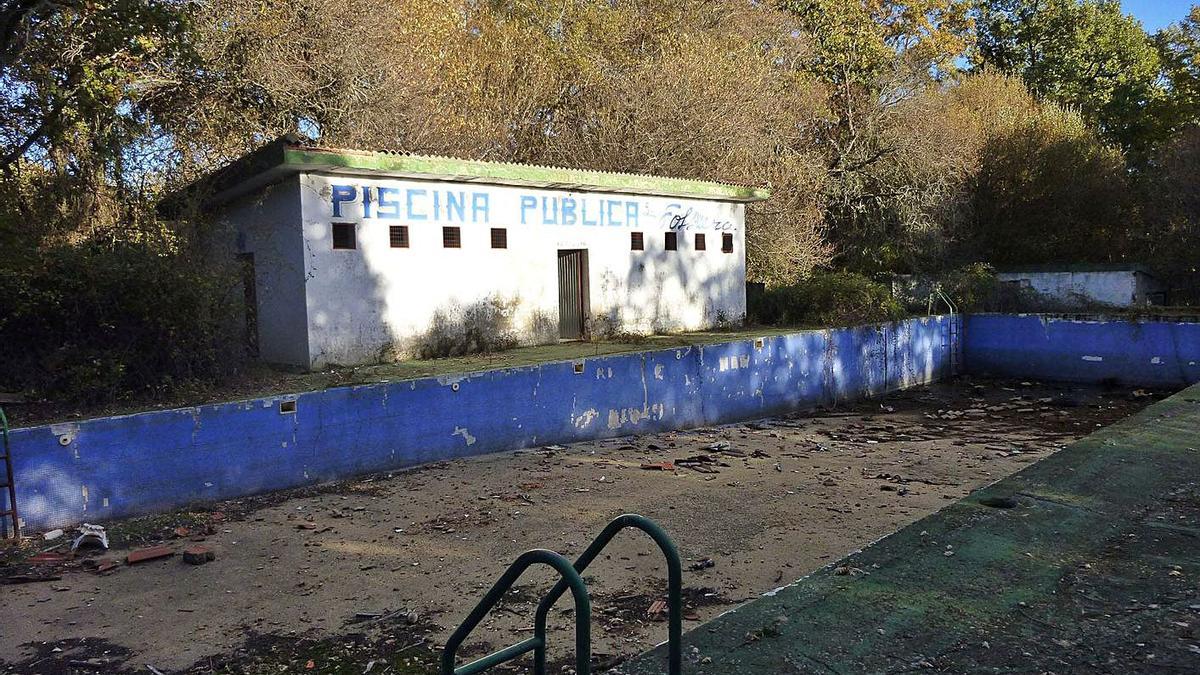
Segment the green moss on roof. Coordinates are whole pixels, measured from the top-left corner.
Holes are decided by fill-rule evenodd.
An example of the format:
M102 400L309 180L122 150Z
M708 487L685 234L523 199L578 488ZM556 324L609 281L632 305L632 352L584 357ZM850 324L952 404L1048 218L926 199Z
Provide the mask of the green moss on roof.
M740 202L762 201L768 198L769 192L763 188L691 179L476 160L448 157L328 148L317 146L295 135L288 135L268 144L213 173L163 202L161 209L171 210L186 196L198 196L209 206L234 199L288 176L300 173L332 173L440 180L580 191L610 192Z

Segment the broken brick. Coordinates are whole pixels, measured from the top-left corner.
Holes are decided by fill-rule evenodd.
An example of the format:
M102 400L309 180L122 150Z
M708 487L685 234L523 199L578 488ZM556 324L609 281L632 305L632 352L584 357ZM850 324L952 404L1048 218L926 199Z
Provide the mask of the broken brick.
M187 538L190 534L190 529L186 527L176 527L173 531L174 535L178 538Z
M108 573L117 568L121 565L120 561L115 559L103 559L98 562L94 570L99 574L103 575Z
M34 555L27 559L27 562L31 564L55 564L65 562L67 558L63 555L58 553L43 552Z
M176 553L170 546L160 545L136 550L129 553L126 558L126 562L130 565L143 562L172 556Z
M185 548L182 554L185 562L195 565L199 565L215 559L215 553L207 547L194 545Z
M646 613L647 618L654 620L661 620L668 610L668 605L666 601L659 599L652 602Z
M674 463L667 461L662 462L648 463L641 464L641 469L646 470L669 471L674 471L675 467Z

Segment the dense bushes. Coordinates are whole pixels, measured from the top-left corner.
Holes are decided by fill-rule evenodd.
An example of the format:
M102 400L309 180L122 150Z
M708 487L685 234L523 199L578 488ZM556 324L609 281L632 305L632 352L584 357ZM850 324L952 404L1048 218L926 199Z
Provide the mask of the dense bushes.
M0 390L19 390L64 401L102 403L129 397L152 398L166 394L179 386L210 382L240 366L244 356L239 325L233 316L240 304L231 300L238 288L213 271L199 271L180 255L161 252L143 243L103 244L91 242L79 245L60 245L40 252L34 263L0 270Z
M812 324L830 326L859 324L895 320L904 317L904 310L892 297L889 288L862 275L847 272L817 273L796 284L770 288L749 297L748 315L751 321L770 325L799 325Z

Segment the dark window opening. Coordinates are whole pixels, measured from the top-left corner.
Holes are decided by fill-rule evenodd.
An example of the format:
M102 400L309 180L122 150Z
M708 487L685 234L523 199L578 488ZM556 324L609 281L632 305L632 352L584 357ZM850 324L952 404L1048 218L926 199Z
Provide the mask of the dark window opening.
M695 250L700 251L706 250L706 244L705 235L701 233L697 233L695 236Z
M494 249L507 249L507 230L504 228L491 228L491 247Z
M390 247L395 248L409 248L409 237L408 226L389 226Z
M677 232L666 232L665 235L665 249L670 251L677 250Z
M355 225L352 223L332 223L332 245L333 249L356 249L356 240Z
M638 251L644 250L644 237L642 232L631 232L631 250Z
M733 235L729 233L722 234L722 251L725 253L732 253L734 244L733 243Z
M461 229L458 227L451 227L443 227L443 244L444 248L461 248Z

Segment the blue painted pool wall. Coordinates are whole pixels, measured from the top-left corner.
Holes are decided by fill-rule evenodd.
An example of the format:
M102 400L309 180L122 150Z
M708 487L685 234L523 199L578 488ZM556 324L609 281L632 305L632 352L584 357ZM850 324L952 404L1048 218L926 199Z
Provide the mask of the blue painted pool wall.
M544 445L687 428L749 419L853 400L946 377L950 364L950 317L932 317L874 326L814 331L711 345L585 359L580 374L572 361L455 376L347 387L300 394L20 429L12 434L19 503L25 526L36 529L150 513L197 502L219 500L465 456ZM296 401L295 413L280 413L281 402Z
M1006 315L980 314L967 316L964 334L964 364L967 372L979 375L1089 383L1111 382L1125 385L1178 389L1200 381L1200 323L1167 320L1057 317L1045 315Z

